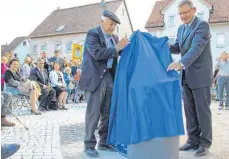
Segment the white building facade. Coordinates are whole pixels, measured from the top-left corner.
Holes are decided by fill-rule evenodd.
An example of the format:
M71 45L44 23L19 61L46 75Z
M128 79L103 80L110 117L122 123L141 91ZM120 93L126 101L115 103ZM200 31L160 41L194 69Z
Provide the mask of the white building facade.
M121 24L116 27L115 33L121 38L126 36L128 37L132 34L133 30L128 11L125 2L120 0L121 1L116 1L106 2L103 7L98 4L92 4L89 11L93 13L93 10L97 16L95 17L86 17L89 18L89 22L85 22L87 19L81 23L76 20L76 24L72 24L71 20L66 21L65 20L65 24L60 24L65 26L66 30L68 26L72 27L71 32L65 32L61 33L61 32L44 33L40 35L33 35L41 32L45 32L45 29L50 29L45 27L49 25L52 26L53 20L54 19L50 19L50 16L44 21L45 25L41 24L31 35L30 37L31 41L31 55L35 58L39 57L42 50L46 50L49 57L54 56L54 50L61 50L61 57L67 57L70 61L72 58L72 44L75 43L83 45L86 37L87 30L93 27L97 27L100 22L103 10L107 9L112 11L120 18ZM79 8L75 7L75 9L71 8L67 11L69 9L58 10L55 12L66 12L64 13L59 13L65 15L67 14L72 14L72 9L76 10ZM88 25L82 29L76 25L82 26L80 25ZM72 15L68 15L66 18L70 17ZM70 21L71 24L66 23ZM79 9L83 9L80 6ZM94 9L90 9L94 7ZM51 17L53 13L52 12ZM84 6L87 7L89 6Z

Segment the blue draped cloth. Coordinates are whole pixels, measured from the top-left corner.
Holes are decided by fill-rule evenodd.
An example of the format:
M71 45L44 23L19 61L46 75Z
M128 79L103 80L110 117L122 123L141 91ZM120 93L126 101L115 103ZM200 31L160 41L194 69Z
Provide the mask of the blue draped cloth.
M117 145L122 144L128 145L137 143L159 137L170 137L184 134L183 122L182 117L180 77L176 71L171 71L167 72L167 67L172 61L171 53L168 47L168 37L156 38L149 34L138 31L132 35L130 40L131 42L122 52L122 56L118 65L115 78L111 105L109 126L107 144Z

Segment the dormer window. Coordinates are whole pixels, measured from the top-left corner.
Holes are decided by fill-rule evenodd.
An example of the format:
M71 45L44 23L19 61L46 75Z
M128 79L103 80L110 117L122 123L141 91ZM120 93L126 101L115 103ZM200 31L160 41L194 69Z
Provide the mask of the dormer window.
M60 32L63 31L64 27L65 29L65 25L61 25L63 26L59 26L56 30L56 32Z

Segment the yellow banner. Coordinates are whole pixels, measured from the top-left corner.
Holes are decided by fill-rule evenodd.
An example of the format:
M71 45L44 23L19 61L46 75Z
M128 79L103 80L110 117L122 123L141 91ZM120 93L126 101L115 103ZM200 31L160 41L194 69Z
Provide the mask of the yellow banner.
M82 50L83 46L78 44L73 43L72 46L72 60L80 60L81 63L82 61Z

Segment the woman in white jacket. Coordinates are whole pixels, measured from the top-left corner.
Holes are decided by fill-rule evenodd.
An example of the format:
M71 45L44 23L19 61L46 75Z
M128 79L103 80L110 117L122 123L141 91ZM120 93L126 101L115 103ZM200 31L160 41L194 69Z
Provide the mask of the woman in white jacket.
M53 65L53 69L50 73L49 75L51 83L51 86L55 89L59 104L58 105L59 109L62 109L67 110L67 108L65 106L68 94L68 92L65 81L63 75L64 74L60 71L60 67L58 62L54 62Z

